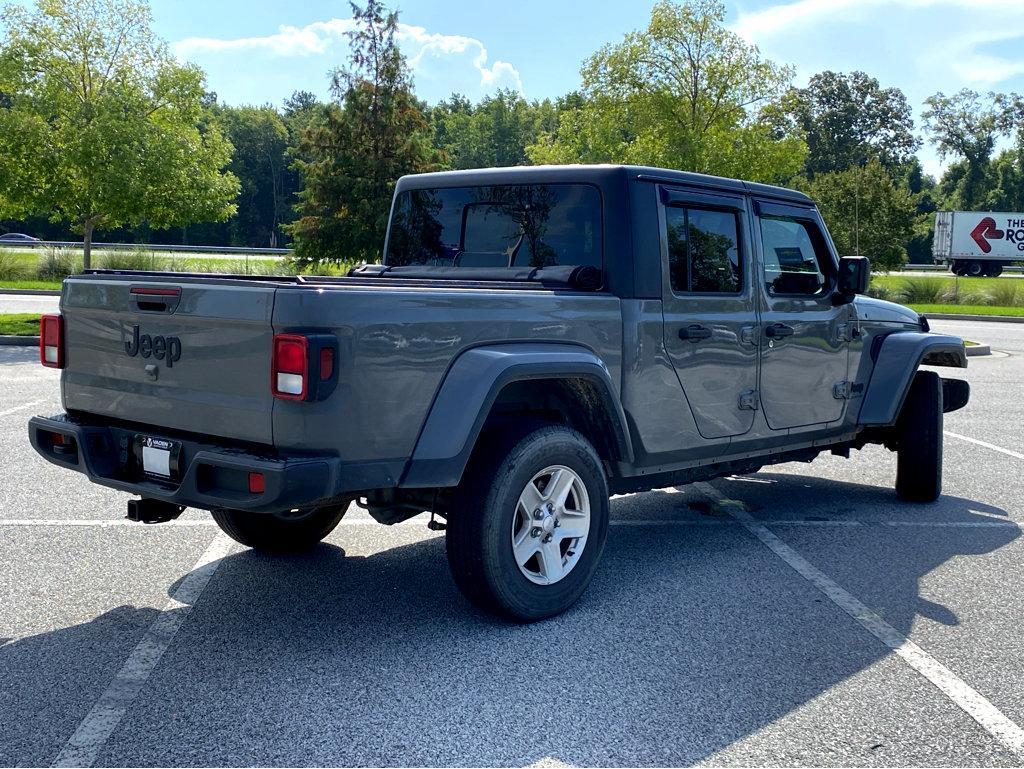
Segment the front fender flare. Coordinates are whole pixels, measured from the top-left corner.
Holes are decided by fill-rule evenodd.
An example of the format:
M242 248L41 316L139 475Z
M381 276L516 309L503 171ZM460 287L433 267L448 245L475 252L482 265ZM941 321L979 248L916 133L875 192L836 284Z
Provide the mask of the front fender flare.
M625 415L607 367L595 353L581 346L558 343L537 344L515 343L473 348L459 355L450 368L436 395L407 468L399 485L406 488L450 487L458 484L488 415L502 388L512 382L533 379L583 378L593 383L601 395L615 432L615 440L621 459L632 462L633 453Z
M915 373L921 364L967 368L967 359L963 341L956 336L914 332L891 333L883 338L876 354L873 369L857 420L860 425L887 426L895 424Z

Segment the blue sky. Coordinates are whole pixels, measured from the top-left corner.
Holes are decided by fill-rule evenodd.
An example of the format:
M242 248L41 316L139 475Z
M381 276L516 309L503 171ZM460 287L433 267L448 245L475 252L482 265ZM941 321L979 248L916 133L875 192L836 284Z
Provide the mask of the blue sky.
M962 88L1024 92L1024 0L743 0L727 3L729 24L770 58L796 67L798 85L816 71L863 69L885 84L903 88L917 114L924 98L937 91L953 92ZM600 46L646 24L652 0L516 0L400 0L401 44L412 65L418 96L434 103L455 91L477 98L500 87L516 87L528 98L555 97L579 86L579 64ZM180 58L200 64L208 73L208 85L226 103L278 104L295 89L327 95L327 72L346 58L347 3L336 0L309 0L284 3L277 0L152 0L156 28ZM927 144L920 154L930 172L939 171L942 162Z

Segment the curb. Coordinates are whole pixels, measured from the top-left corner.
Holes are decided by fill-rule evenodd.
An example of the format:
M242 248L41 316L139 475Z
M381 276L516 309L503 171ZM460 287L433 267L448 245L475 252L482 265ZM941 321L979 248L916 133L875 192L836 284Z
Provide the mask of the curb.
M1024 317L1012 316L982 315L953 314L945 313L927 313L923 313L928 319L973 321L992 322L1015 323L1024 323Z
M0 346L15 346L38 347L40 343L40 336L0 335Z
M988 345L980 345L966 346L965 349L967 357L974 357L991 355L991 347Z
M0 288L0 294L6 295L39 296L61 296L61 290L24 289Z

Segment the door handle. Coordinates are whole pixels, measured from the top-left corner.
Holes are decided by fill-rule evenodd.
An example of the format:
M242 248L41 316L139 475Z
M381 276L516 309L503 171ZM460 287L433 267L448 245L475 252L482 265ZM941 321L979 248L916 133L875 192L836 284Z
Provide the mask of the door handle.
M712 329L697 324L693 324L679 329L679 338L685 341L696 342L702 340L710 339L713 334Z
M766 327L765 333L768 338L772 339L776 339L793 335L795 330L792 327L782 323L775 323Z

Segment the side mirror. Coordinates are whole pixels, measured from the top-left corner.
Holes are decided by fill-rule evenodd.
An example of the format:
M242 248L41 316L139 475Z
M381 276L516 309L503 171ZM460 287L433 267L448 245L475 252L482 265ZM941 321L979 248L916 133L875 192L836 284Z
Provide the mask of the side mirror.
M865 294L868 289L870 278L870 263L868 258L861 256L845 256L840 259L840 263L838 279L838 292L848 303L856 294Z

